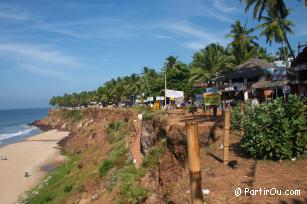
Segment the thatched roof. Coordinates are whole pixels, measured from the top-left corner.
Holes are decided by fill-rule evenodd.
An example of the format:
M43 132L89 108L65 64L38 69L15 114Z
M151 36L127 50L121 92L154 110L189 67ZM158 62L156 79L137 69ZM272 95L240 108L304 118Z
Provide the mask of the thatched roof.
M292 67L298 66L302 64L307 63L307 47L305 47L301 53L299 53L297 57L292 61L291 66Z
M232 79L247 78L247 79L252 78L257 78L262 76L265 75L265 68L273 67L275 65L273 65L269 63L265 60L255 58L257 59L251 59L235 67L233 72L216 78L215 80L219 81L220 80Z
M285 81L259 81L255 83L251 86L252 89L256 89L271 88L281 87L284 86L290 82L287 80L283 80Z

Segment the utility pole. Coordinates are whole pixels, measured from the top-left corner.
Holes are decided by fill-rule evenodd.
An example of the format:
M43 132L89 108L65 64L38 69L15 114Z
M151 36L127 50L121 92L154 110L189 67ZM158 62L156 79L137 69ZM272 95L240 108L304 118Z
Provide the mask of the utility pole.
M190 183L191 193L191 203L194 204L203 204L203 196L201 184L202 184L201 177L200 156L200 146L199 142L198 123L196 122L186 122L187 142L188 153L189 165Z

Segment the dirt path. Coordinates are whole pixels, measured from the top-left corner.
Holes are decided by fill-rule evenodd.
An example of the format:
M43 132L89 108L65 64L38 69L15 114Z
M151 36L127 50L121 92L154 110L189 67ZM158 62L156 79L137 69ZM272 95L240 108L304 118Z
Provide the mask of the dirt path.
M215 118L209 117L209 113L205 118L202 111L198 111L195 115L189 114L184 115L174 111L169 114L169 120L170 124L185 125L185 121L197 121L199 124L200 139L202 144L201 153L202 185L202 189L209 189L210 193L205 198L208 203L218 204L219 203L269 203L292 204L300 204L307 203L307 158L294 161L284 161L280 162L248 159L242 152L239 147L239 142L240 136L232 132L231 137L230 160L236 160L238 163L238 169L232 169L224 165L222 161L223 157L223 150L221 146L223 139L223 120L219 112L219 116ZM285 190L300 190L300 195L269 195L270 191L264 196L264 190L270 190L273 188L283 193L290 193ZM261 194L253 195L256 191L251 191L245 195L245 189L258 190L261 188L263 190ZM235 192L237 188L241 188L241 195L236 197ZM274 189L271 192L277 194Z

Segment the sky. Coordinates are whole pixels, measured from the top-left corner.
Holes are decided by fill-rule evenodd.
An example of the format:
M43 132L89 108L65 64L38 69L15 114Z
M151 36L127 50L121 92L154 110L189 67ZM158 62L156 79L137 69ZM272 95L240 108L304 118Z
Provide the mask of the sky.
M171 55L177 56L179 60L185 63L190 63L194 53L209 44L217 42L224 46L232 40L224 36L230 31L230 25L238 19L249 28L257 26L258 22L252 19L252 12L244 13L245 5L238 0L126 0L37 0L0 0L0 109L47 107L50 98L55 95L62 95L66 93L94 90L108 80L133 73L140 73L144 66L155 68L158 72L165 62L165 58ZM298 41L307 42L307 10L300 1L292 0L285 0L288 7L293 9L289 19L295 23L294 31L296 35L288 35L293 48L297 47ZM275 52L280 45L273 43L271 47L265 43L265 38L261 37L258 43L267 48L268 52ZM254 33L259 36L259 30Z

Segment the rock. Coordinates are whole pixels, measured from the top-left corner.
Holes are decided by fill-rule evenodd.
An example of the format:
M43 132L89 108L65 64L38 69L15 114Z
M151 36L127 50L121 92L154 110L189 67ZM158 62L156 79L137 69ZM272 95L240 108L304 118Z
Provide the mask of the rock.
M82 169L83 167L83 163L81 162L79 162L77 166L79 168L77 169Z
M202 189L202 193L205 195L208 195L210 192L210 190L208 189Z
M236 160L232 160L228 162L227 166L233 169L236 169L238 165L237 161Z
M66 121L61 127L61 129L65 129L67 125Z
M78 124L77 129L78 129L82 127L83 123L82 121Z

